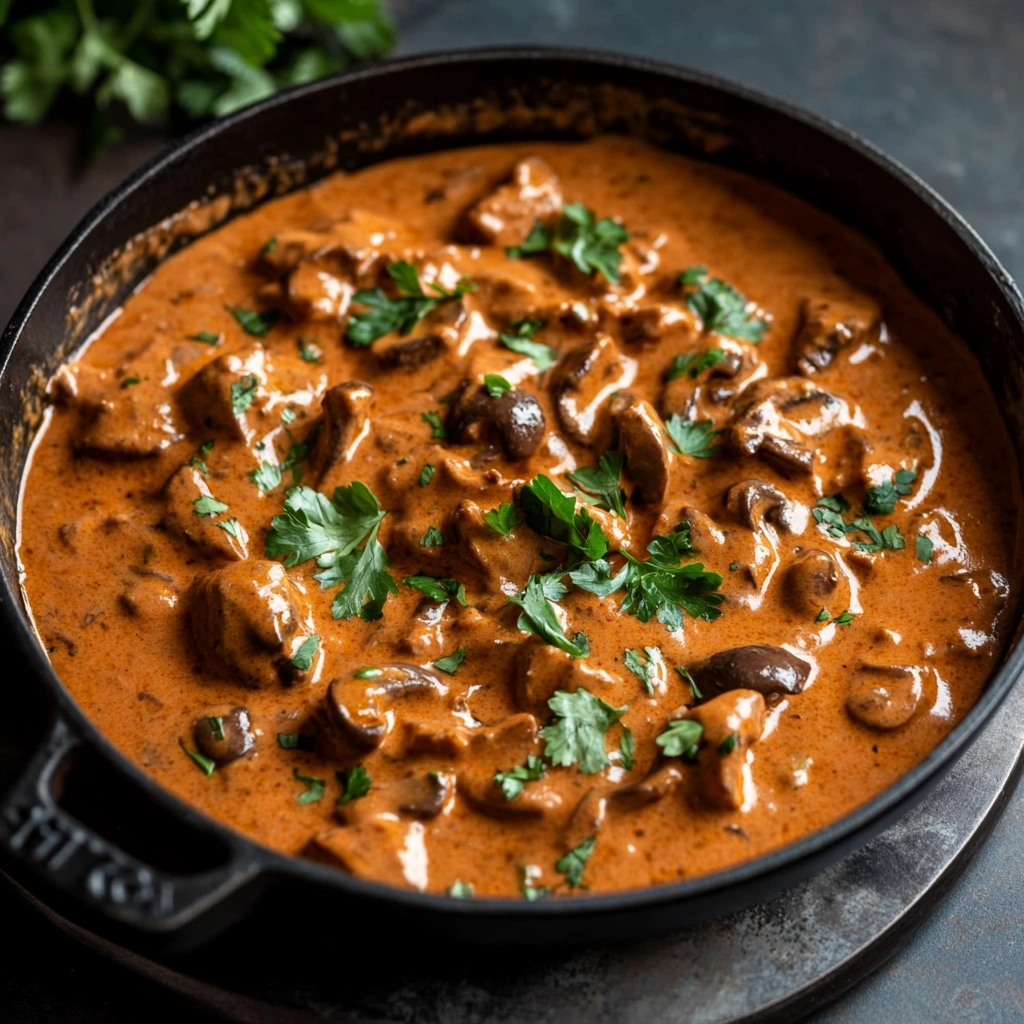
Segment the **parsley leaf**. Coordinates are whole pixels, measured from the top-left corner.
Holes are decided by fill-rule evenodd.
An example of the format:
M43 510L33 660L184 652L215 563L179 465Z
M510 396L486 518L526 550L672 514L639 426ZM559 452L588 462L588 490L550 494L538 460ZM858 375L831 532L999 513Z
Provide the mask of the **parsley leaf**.
M434 411L428 411L421 414L421 419L431 427L431 438L439 440L443 440L447 438L447 431L445 426L438 413Z
M254 469L247 474L249 478L263 494L270 493L280 485L282 477L280 466L263 461L258 469Z
M720 348L711 348L699 354L694 352L676 355L665 372L664 379L668 383L688 373L691 379L695 379L701 372L717 365L725 360L725 352Z
M626 649L624 659L625 667L641 679L645 691L652 695L655 691L654 683L660 676L664 662L659 648L645 646L644 649L647 659L646 663L641 662L639 650L633 649Z
M720 453L721 446L713 442L722 432L713 428L712 420L695 422L688 420L677 414L672 414L664 425L673 443L672 450L678 454L704 459L712 458Z
M316 364L322 362L323 356L323 352L319 345L309 339L301 336L298 340L298 354L300 359L305 362Z
M586 511L576 512L577 500L575 495L561 492L547 476L539 475L532 481L522 487L520 494L520 503L527 525L536 532L567 546L573 556L588 561L602 558L608 552L608 542L600 526Z
M443 534L435 525L431 524L419 542L420 546L431 547L441 546L445 544L445 538Z
M235 517L215 524L219 528L237 540L241 541L239 522Z
M240 415L249 409L252 405L260 380L254 375L248 374L232 384L230 390L232 410L235 415Z
M336 802L338 806L343 806L367 795L372 785L372 778L362 764L358 764L348 771L336 771L336 777L343 787L343 791Z
M311 668L314 657L318 651L320 646L320 637L316 635L310 635L305 639L296 652L291 658L291 664L297 669L301 671L307 671Z
M366 307L365 311L352 314L345 337L356 346L368 346L381 337L396 331L404 336L411 332L415 325L443 302L456 300L475 289L475 284L464 278L458 282L454 291L450 292L435 282L429 286L434 295L428 295L420 284L417 268L409 262L402 260L389 265L387 270L398 293L398 298L389 297L381 288L361 289L354 294L353 301Z
M260 338L265 337L279 319L281 313L277 310L254 311L242 307L226 306L227 311L231 314L247 334Z
M929 537L922 535L918 535L916 539L916 555L919 560L926 563L930 561L933 551L934 545Z
M450 675L454 675L459 667L465 659L466 655L464 647L459 647L455 653L438 660L433 663L433 667Z
M859 530L869 536L869 542L854 541L853 546L860 550L867 552L872 552L880 550L902 550L905 546L905 542L896 524L891 524L880 532L866 515L862 515L853 519L850 524L851 528Z
M205 331L200 331L192 335L187 335L187 340L194 340L209 345L214 346L219 344L221 340L220 335Z
M215 516L227 510L229 506L226 504L217 500L210 495L204 495L192 502L193 506L193 514L202 517Z
M526 239L518 246L506 247L506 255L511 259L518 259L524 256L544 252L550 249L553 237L552 232L539 221L535 221Z
M853 621L855 614L848 610L846 610L834 619L835 624L841 626L849 626Z
M448 888L448 895L453 898L462 899L472 899L474 896L474 888L472 884L458 879Z
M596 836L592 836L566 854L556 862L555 869L565 875L565 882L571 889L580 887L584 866L594 850L596 843Z
M463 607L468 605L463 584L452 578L437 578L425 575L406 576L401 582L418 590L435 601L444 602L454 597Z
M624 455L618 451L609 451L601 456L597 467L586 467L567 473L568 478L581 490L595 496L595 504L617 514L621 519L626 520L626 515L624 503L625 493L620 486L620 478L624 463Z
M513 352L530 357L541 372L549 368L558 360L558 351L547 345L530 339L545 326L545 321L527 318L514 321L510 324L510 331L498 334L499 343Z
M851 528L841 516L850 509L850 505L840 493L820 498L812 512L814 519L823 529L825 533L836 539L842 539Z
M494 777L494 783L500 787L503 795L508 802L517 798L523 791L527 782L539 780L545 773L545 767L541 758L535 755L529 755L525 765L515 766L507 772L497 771Z
M484 520L488 526L504 537L508 537L512 531L518 525L520 521L518 512L514 504L507 502L502 502L497 509L487 511L484 515Z
M635 740L632 731L627 727L623 725L620 740L620 762L623 768L628 771L634 768Z
M431 464L425 464L421 470L418 480L418 485L421 487L425 487L429 485L435 473L435 467Z
M912 490L912 486L917 476L916 470L899 469L895 474L895 479L891 476L880 484L867 488L864 510L870 515L886 515L892 513L900 497L909 495Z
M661 746L666 756L684 756L691 760L696 754L697 746L703 734L703 725L694 719L679 719L668 722L665 730L655 740L656 744Z
M532 884L541 876L541 869L535 865L519 865L519 886L522 894L529 903L544 897L550 893L550 889L543 886L536 886Z
M768 327L767 321L755 318L748 310L748 299L734 288L717 278L707 278L707 270L703 267L690 267L679 276L679 283L687 290L686 299L688 306L701 320L706 331L712 332L755 343L759 343Z
M575 692L557 690L547 703L559 720L540 729L540 735L545 741L545 755L553 765L566 767L577 763L580 771L586 774L599 772L610 764L605 748L605 734L627 710L626 706L616 709L580 686Z
M493 398L496 398L512 390L512 385L502 376L498 374L485 374L483 380L484 386L489 396Z
M315 747L315 737L298 732L293 733L277 733L277 741L279 746L283 749L297 749L305 751L312 751Z
M738 733L734 731L726 735L719 743L717 747L718 753L722 756L726 756L730 754L735 750L738 740Z
M298 769L293 769L293 778L297 781L306 785L307 789L297 796L296 800L298 804L305 805L321 800L325 792L325 781L319 778L302 774Z
M560 623L553 600L565 595L566 589L548 577L533 575L522 592L508 601L523 608L517 623L519 629L536 635L549 644L557 647L576 658L581 658L589 655L589 641L585 634L577 632L572 639L567 637Z
M183 751L207 777L212 776L216 768L216 763L198 752L190 749L185 745L183 741L179 740L179 745Z

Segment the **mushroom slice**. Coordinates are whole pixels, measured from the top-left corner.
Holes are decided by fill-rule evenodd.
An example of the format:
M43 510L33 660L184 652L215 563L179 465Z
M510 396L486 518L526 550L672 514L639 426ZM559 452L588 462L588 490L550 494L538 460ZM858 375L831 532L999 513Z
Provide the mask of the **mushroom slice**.
M663 502L669 486L671 469L671 456L665 441L665 434L660 418L649 402L641 401L631 405L618 416L619 447L625 456L627 469L636 486L632 496L632 501L642 505L659 504Z
M789 533L795 529L795 517L793 508L784 494L774 486L756 478L748 478L732 486L726 493L725 501L727 509L736 521L752 530L761 530L766 522L770 522L784 532Z
M220 766L225 765L242 757L254 747L255 739L248 711L245 707L228 705L217 705L207 708L205 714L195 720L193 727L193 738L199 752Z
M312 670L299 670L290 660L298 638L313 633L311 613L304 588L288 576L281 564L275 562L246 560L232 563L196 579L190 590L190 610L193 637L204 660L219 667L229 676L247 686L255 688L306 681Z
M379 361L385 368L392 369L416 370L436 359L444 349L444 340L438 334L424 334L375 348L375 353Z
M556 174L543 159L533 156L519 161L513 168L510 180L476 203L465 215L466 226L474 237L493 245L514 246L524 241L537 221L547 224L552 223L562 207L561 187Z
M749 645L717 652L701 665L690 670L697 682L706 689L755 691L765 696L772 694L794 694L803 692L810 674L811 665L782 648L766 645Z
M374 391L370 385L359 381L352 381L336 385L325 392L321 401L322 419L308 463L311 477L319 484L336 465L350 461L360 443L369 433L370 415L374 400Z
M449 689L432 669L408 664L390 664L381 667L378 674L368 679L361 679L351 676L335 678L330 684L325 695L325 706L328 719L341 737L357 750L370 750L378 748L394 724L394 715L388 712L388 706L399 699L421 696L435 699L447 696Z
M922 696L921 670L915 666L880 666L864 664L850 677L845 708L852 718L870 728L885 730L895 729L907 723L916 711Z
M783 585L783 592L786 601L794 611L808 617L818 614L835 592L839 578L835 561L829 553L819 549L809 549L801 552L786 570Z
M698 758L702 794L708 803L721 809L738 810L747 805L753 794L748 791L752 784L746 771L746 750L761 737L765 724L766 706L762 694L748 689L735 689L689 710L682 716L698 721L703 727L703 741Z
M492 398L485 386L465 380L451 405L448 420L448 428L453 440L465 444L485 441L484 433L493 430L497 435L506 456L513 461L520 461L532 455L540 445L545 435L546 423L542 407L535 397L522 390L512 389Z
M607 335L600 335L594 339L570 351L562 357L552 373L551 388L560 424L572 439L586 445L593 445L611 434L611 423L605 405L615 392L627 388L636 376L636 361L622 356L611 337Z
M801 324L794 343L794 349L797 368L803 375L810 376L828 367L842 348L861 340L880 320L880 306L872 299L862 295L855 298L807 300L803 303Z

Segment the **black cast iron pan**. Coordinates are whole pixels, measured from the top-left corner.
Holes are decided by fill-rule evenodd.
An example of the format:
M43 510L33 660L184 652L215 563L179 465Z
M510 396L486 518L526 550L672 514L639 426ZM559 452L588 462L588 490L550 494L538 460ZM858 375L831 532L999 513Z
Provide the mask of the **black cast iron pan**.
M1024 450L1024 305L1012 282L980 239L938 196L891 159L838 127L774 99L712 77L643 59L565 50L517 49L412 58L299 87L193 134L133 176L87 216L41 273L0 340L0 616L6 659L0 762L0 855L4 869L69 916L128 945L172 948L198 944L243 915L249 935L290 933L309 914L398 938L429 933L471 943L558 943L611 940L693 923L762 900L861 845L923 797L976 735L1022 672L1024 652L1015 647L1006 654L977 705L924 761L875 799L832 825L779 851L714 875L638 891L546 901L462 901L385 887L264 849L179 802L111 747L80 712L55 676L33 632L20 596L15 546L18 491L48 377L149 272L157 259L189 239L166 222L193 201L226 196L208 208L211 222L339 168L352 170L389 157L485 141L583 137L598 131L623 131L771 182L859 229L874 241L921 299L936 310L976 353L1004 414L1018 452Z

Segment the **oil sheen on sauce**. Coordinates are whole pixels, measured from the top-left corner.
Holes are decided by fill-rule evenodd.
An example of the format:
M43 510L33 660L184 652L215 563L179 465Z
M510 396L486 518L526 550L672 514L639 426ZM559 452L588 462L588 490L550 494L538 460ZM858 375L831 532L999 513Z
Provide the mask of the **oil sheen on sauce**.
M523 884L559 895L647 886L718 870L780 847L855 809L921 760L977 700L1000 652L1016 593L1018 510L1010 442L974 359L859 236L766 185L619 137L578 143L488 146L391 161L264 204L169 258L75 363L52 381L53 407L24 483L20 551L25 589L45 651L76 701L120 750L180 798L265 845L391 884L522 898ZM623 572L625 550L644 563L652 536L668 567L699 562L694 579L723 601L637 614L640 592L591 593L562 573L587 559L523 495L541 473L572 496L568 473L619 452L626 518L578 499L608 540L607 571ZM320 588L316 563L281 540L286 490L301 483L307 512L363 524L348 561L324 554L338 577L352 575L363 544L381 544L395 587L375 614L332 617L339 583ZM412 316L410 335L391 330L364 347L346 340L373 287L386 297L382 315ZM435 308L403 306L389 265L411 263ZM534 636L515 602L533 575L548 633ZM516 506L508 537L486 521L505 502ZM218 762L210 775L187 753L205 750ZM434 578L434 596L402 581L415 575ZM500 334L547 347L514 352Z

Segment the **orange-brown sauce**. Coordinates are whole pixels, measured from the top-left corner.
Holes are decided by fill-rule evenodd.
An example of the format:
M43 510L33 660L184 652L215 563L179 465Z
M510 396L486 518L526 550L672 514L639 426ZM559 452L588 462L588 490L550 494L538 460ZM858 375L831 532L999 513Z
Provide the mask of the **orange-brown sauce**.
M644 886L723 868L794 840L864 803L920 760L975 703L998 654L1016 585L1017 508L1009 440L975 360L859 237L796 201L755 181L617 137L585 143L481 147L389 162L268 203L170 257L53 387L55 401L24 484L20 549L26 592L42 642L64 684L114 745L182 799L276 850L313 856L384 881L443 892L460 879L480 894L518 895L524 864L536 884L565 892L563 854L596 836L582 879L592 891ZM566 551L521 523L507 539L480 520L542 472L571 494L566 472L618 447L625 449L626 522L595 511L611 542L644 560L649 539L689 520L695 560L721 576L721 615L712 621L685 616L681 631L622 612L623 592L601 598L573 586L561 601L566 635L586 633L590 655L576 660L517 628L518 608L507 603L533 573L550 573ZM320 430L324 391L355 380L373 387L368 420L317 444L299 469L304 486L367 485L386 512L378 532L397 586L377 620L331 617L337 586L319 589L312 560L281 571L263 547L293 474L264 494L248 475ZM439 307L413 328L433 356L419 366L387 365L393 333L362 349L344 340L357 287L393 290L385 266L401 258L450 290L463 274L477 289ZM583 688L625 713L604 737L609 768L552 767L508 801L492 777L544 752L550 694ZM503 248L538 216L550 226L561 202L579 202L628 229L619 286L550 252L511 261ZM378 703L387 736L360 750L324 707L330 681L355 693L354 670L397 663L428 668L462 647L466 659L434 689ZM808 670L803 692L762 696L702 684L701 710L676 665L697 674L712 654L752 644L782 646ZM544 412L543 439L523 458L482 421L453 422L459 401L443 403L466 379L475 390L485 373L501 374ZM866 533L829 536L812 517L817 500L841 490L856 517L868 493L901 469L917 474L876 528L895 525L906 547L865 553ZM768 323L760 344L721 337L695 315L677 275L700 264L751 301L745 317ZM223 710L245 707L255 744L207 777L182 749L196 750L195 724ZM252 656L233 660L202 630L235 629L234 616L270 614L250 579L295 599L283 641L241 629ZM665 453L660 418L711 419L721 451L712 459ZM495 337L523 317L547 321L533 339L557 350L561 362L544 372ZM680 715L706 726L697 764L664 755L654 740ZM712 349L737 361L734 377L720 365L664 384L673 357ZM417 573L461 581L468 604L435 601L400 581ZM650 694L624 664L625 650L658 647L665 665ZM834 570L817 608L793 562L811 550ZM372 778L370 793L339 808L337 772L361 763ZM226 306L284 312L261 339L246 333ZM729 488L753 477L781 493L786 503L726 501ZM591 425L579 407L600 391L578 366L588 345L607 381ZM247 409L223 411L224 380L257 379ZM278 671L305 636L321 638L307 671ZM466 219L529 156L541 163ZM295 772L325 781L323 797L304 804ZM436 412L463 441L434 439L422 413ZM619 749L623 723L635 737L635 766L624 770ZM315 736L315 750L281 749L277 733ZM187 382L216 359L224 369L205 391ZM191 503L208 492L228 510L198 517ZM237 601L218 583L192 581L229 569ZM419 543L431 525L446 538L439 547ZM418 482L425 463L437 468L425 487ZM216 525L237 520L241 540Z

